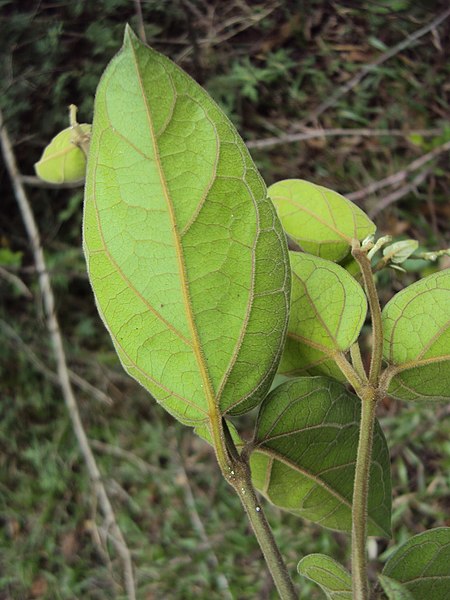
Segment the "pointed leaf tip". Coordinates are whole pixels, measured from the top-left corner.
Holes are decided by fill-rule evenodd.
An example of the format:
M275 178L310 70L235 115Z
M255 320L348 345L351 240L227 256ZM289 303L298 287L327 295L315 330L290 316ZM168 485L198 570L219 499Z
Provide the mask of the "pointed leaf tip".
M123 44L124 47L135 44L141 45L142 43L138 37L135 33L131 26L127 23L125 26Z

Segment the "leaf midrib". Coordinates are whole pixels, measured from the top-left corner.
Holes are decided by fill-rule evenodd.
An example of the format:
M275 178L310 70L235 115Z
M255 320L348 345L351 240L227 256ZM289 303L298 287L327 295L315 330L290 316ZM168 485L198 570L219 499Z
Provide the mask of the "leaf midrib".
M348 500L330 487L327 483L309 471L300 467L282 455L271 449L267 449L263 447L258 447L255 451L265 455L270 458L278 460L295 471L315 482L320 487L331 495L344 505L351 511L352 505L351 501ZM388 533L383 526L378 523L368 514L368 519L377 529L383 531L386 535Z
M184 264L181 239L177 229L174 208L169 192L159 153L149 105L146 96L141 75L138 64L135 49L131 42L132 55L134 60L136 73L147 117L155 159L155 163L157 167L163 193L167 206L172 227L172 231L181 282L182 293L186 316L192 336L192 345L203 383L203 387L209 411L209 417L211 422L217 423L219 419L219 415L208 369L205 363L200 345L199 334L194 320L191 302L188 289L185 262Z

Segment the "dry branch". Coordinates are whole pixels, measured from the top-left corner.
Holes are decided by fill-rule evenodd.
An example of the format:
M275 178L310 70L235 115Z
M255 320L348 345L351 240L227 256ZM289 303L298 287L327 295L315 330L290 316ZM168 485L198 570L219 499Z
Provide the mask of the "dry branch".
M432 137L441 134L442 130L438 128L434 129L423 129L406 131L399 129L378 129L360 128L346 129L344 128L316 129L305 128L305 131L291 134L287 134L277 137L272 137L256 140L251 140L246 143L247 147L251 149L255 148L258 149L266 148L284 144L298 142L317 138L357 136L364 137L380 137L384 136L391 137L407 137L411 135L420 135L424 137Z
M125 587L129 600L136 600L136 595L131 554L117 522L113 509L103 483L97 464L82 423L78 407L71 383L64 349L62 336L55 310L55 301L50 279L46 266L38 228L21 180L14 153L8 134L4 125L3 115L0 109L0 136L3 156L13 186L14 192L29 239L34 260L38 274L38 278L45 312L47 328L52 344L57 365L57 372L62 393L78 443L97 497L99 505L111 534L111 540L118 554L122 558Z
M386 187L397 185L399 185L405 181L410 174L418 170L429 162L433 160L446 151L450 150L450 140L413 161L403 169L387 177L372 183L358 191L346 195L347 198L353 201L361 201L375 192Z
M396 202L410 193L415 192L420 185L425 181L431 172L431 169L427 169L420 173L408 184L397 189L380 200L368 213L371 218L373 218L390 205Z
M58 375L45 365L12 327L0 318L0 326L4 332L21 350L35 367L39 371L53 383L57 385L61 385ZM71 382L80 389L90 395L97 400L108 405L112 405L112 401L110 397L87 381L76 373L69 369L69 374Z
M362 67L350 80L340 87L307 116L301 123L303 126L312 122L316 122L317 118L334 105L346 94L356 86L367 75L377 69L380 65L412 45L416 41L439 26L444 21L450 16L450 8L449 8L426 25L407 37L399 43L388 50L376 59Z
M448 9L427 24L391 48L373 61L365 65L348 81L321 103L304 118L297 126L304 128L311 123L316 123L318 118L331 107L337 104L340 99L359 84L364 77L375 70L381 65L388 60L412 45L416 41L428 33L434 30L450 16L450 9ZM273 137L260 140L251 141L247 144L249 148L262 148L271 147L279 144L295 142L311 139L315 137L321 137L319 129L314 132L307 131L291 134L284 134L278 137ZM408 135L414 132L400 132L396 134L387 131L382 133L373 133L377 130L372 130L372 134L358 133L351 134L351 129L349 133L328 133L328 135ZM327 130L330 132L339 130ZM358 130L361 131L371 131L369 130Z

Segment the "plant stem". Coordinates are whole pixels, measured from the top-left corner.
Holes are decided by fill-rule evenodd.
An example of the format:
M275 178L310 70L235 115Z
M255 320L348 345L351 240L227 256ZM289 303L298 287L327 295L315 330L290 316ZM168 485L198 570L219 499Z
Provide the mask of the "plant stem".
M233 485L247 514L249 520L275 584L281 600L297 600L298 596L282 556L275 540L270 526L265 516L263 509L258 500L251 479L250 470L248 464L241 460L240 467L236 472L236 479Z
M353 495L352 514L352 578L353 600L369 600L369 588L367 574L367 560L366 551L367 529L368 496L375 415L377 400L377 394L373 387L368 386L361 392L361 415L360 430L357 454Z
M381 372L383 356L383 338L381 310L370 261L366 253L360 246L358 241L354 240L352 246L352 255L358 263L360 268L368 301L371 316L372 326L373 343L372 352L369 375L369 383L373 385L377 384Z
M248 453L244 451L240 455L231 437L226 420L222 419L221 427L223 433L220 438L223 442L223 446L220 452L216 451L217 455L226 455L228 459L228 466L222 470L225 478L235 490L238 495L245 510L274 582L281 600L297 600L298 596L269 524L265 516L263 509L258 500L252 483L250 467L248 461Z
M368 381L367 376L362 359L360 346L357 340L350 348L350 353L353 367L361 379L361 380L367 382Z
M337 352L331 356L332 358L337 365L345 376L347 380L358 394L365 382L360 376L355 369L342 352Z

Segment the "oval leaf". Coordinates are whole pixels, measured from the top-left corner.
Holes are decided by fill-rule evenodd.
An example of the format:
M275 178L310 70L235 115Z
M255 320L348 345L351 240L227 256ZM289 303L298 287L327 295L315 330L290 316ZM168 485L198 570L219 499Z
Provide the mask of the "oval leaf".
M395 374L391 381L388 392L394 397L405 400L450 400L450 268L429 276L413 284L395 295L383 310L384 344L384 358L394 369Z
M276 506L332 529L349 532L351 528L351 508L360 416L360 401L339 383L324 377L304 377L282 384L270 393L261 405L251 457L252 478L256 487ZM374 447L371 471L368 520L370 535L390 535L391 489L389 455L387 445L380 426L376 423L374 434Z
M414 600L448 600L450 596L450 528L437 528L414 536L399 548L388 560L383 570L383 575L393 578L401 584L408 590ZM401 597L395 595L396 599Z
M352 600L352 581L350 573L340 564L330 557L320 554L312 554L303 558L298 564L297 569L299 573L318 584L322 589L329 600Z
M292 284L291 307L287 340L279 372L285 375L295 376L306 372L312 374L324 374L340 380L346 380L332 359L333 355L342 352L346 352L358 337L367 314L367 301L363 290L353 277L342 267L331 262L308 254L291 252Z
M378 575L378 578L388 599L389 600L414 600L414 598L411 594L408 589L404 587L401 583L391 578L384 575Z
M310 253L332 261L341 261L349 252L351 247L352 239L363 240L368 236L375 233L377 227L362 210L346 198L330 189L300 179L288 179L276 183L269 187L268 192L274 203L285 230L291 238L297 242L303 250Z
M54 183L74 182L81 181L85 178L86 168L86 157L84 152L76 145L75 141L77 137L76 129L73 127L69 127L58 133L44 150L40 160L34 165L36 173L42 180ZM91 125L87 124L76 125L84 134L88 135L91 130Z
M84 244L90 278L99 310L125 369L180 421L193 425L219 418L219 414L243 412L258 404L270 386L279 361L286 331L290 281L285 236L258 172L236 130L204 90L171 61L141 43L128 28L123 47L105 71L97 91L85 195Z

